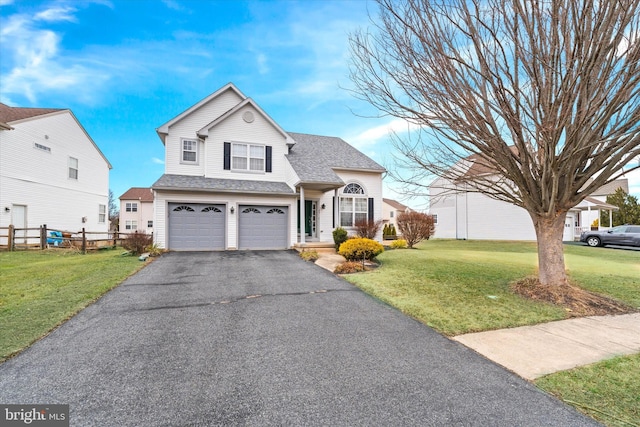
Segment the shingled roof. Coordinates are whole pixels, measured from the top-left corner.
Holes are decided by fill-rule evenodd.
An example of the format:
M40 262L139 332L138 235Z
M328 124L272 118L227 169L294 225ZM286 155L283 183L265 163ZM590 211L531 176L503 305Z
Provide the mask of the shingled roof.
M384 168L367 156L340 138L288 132L297 144L292 146L287 157L291 165L303 184L318 183L327 184L331 186L339 187L345 184L334 171L334 169L380 172L386 172Z
M12 122L25 119L47 114L55 112L64 111L64 109L40 108L34 108L12 107L2 103L0 103L0 122L8 124Z
M132 187L123 194L119 199L122 200L139 200L143 202L153 202L154 198L152 189L147 187L142 188L140 187Z
M195 176L164 174L152 185L152 189L165 190L184 190L210 192L256 193L262 194L266 193L284 195L294 195L295 193L286 183L282 182L258 181L211 178L207 178L200 176Z

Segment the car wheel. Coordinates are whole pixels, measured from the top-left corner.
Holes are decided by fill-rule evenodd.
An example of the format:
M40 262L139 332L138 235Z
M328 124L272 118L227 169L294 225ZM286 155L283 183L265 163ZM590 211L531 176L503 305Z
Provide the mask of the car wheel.
M589 246L594 247L600 246L601 245L601 241L598 237L594 236L589 236L586 240L586 242Z

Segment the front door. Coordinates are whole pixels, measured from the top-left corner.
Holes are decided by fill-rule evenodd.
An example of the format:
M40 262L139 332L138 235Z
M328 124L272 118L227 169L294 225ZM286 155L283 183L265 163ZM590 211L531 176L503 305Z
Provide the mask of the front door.
M15 242L25 244L27 243L27 238L26 240L27 232L26 230L27 226L27 207L24 205L12 205L12 224L14 227L14 229L20 229L15 232Z
M305 235L311 237L315 236L316 224L316 202L309 200L305 200ZM300 203L298 200L298 218L300 218ZM299 221L297 221L298 227L298 233L300 232L300 228Z

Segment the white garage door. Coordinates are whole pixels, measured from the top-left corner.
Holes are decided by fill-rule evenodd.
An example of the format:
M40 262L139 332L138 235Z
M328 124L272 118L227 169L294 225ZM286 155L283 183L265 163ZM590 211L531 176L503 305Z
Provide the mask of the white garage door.
M289 247L288 242L288 208L281 206L241 206L239 208L239 249L286 249Z
M220 250L225 249L225 205L207 204L169 203L169 249L174 250L192 251L201 250Z

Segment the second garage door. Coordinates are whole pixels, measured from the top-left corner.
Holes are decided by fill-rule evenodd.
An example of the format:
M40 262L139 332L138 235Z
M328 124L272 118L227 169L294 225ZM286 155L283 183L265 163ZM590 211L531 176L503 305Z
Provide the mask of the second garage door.
M225 249L225 205L177 203L169 203L169 249L190 251L197 250L220 250Z
M239 208L239 249L286 249L289 247L288 240L288 207L280 206L255 206L241 205Z

